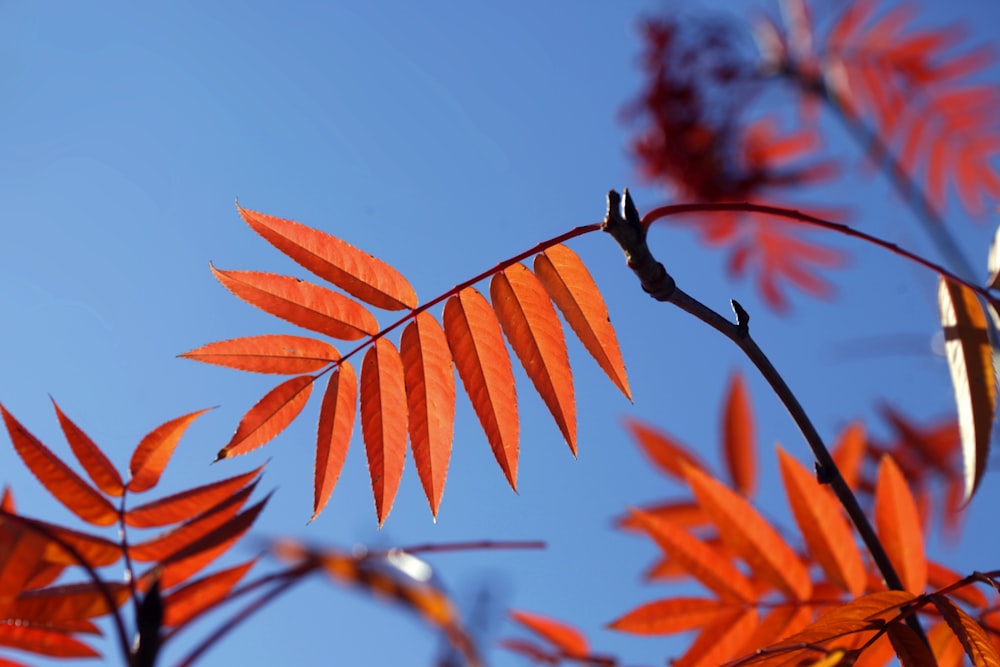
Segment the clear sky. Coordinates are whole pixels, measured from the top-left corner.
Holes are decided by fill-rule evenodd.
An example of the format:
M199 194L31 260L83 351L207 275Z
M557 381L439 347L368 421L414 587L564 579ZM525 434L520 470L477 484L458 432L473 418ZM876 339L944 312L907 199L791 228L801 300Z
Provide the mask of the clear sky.
M638 184L619 110L639 89L637 25L640 15L665 7L658 2L391 2L374 3L2 3L0 52L0 401L56 451L68 454L49 404L49 393L124 469L134 444L158 423L203 407L220 406L190 429L167 473L166 492L246 471L270 458L261 488L278 490L255 529L259 536L287 535L345 548L483 539L546 539L547 551L466 553L435 557L432 562L460 603L467 604L484 585L498 604L560 617L585 629L598 651L616 653L630 664L659 664L682 649L673 639L636 639L601 630L602 625L641 602L670 595L670 588L641 585L641 574L657 555L652 543L613 531L610 521L627 507L679 493L648 467L619 424L623 415L645 418L715 458L721 393L734 369L748 372L766 483L775 486L774 442L807 460L804 445L782 408L731 345L695 321L644 296L611 240L595 234L573 242L604 292L623 346L635 402L620 397L577 343L570 344L580 411L579 460L573 459L541 402L518 370L522 434L519 495L510 492L465 399L460 396L453 461L438 521L433 524L410 460L396 504L383 530L377 530L360 437L355 438L339 485L325 513L309 527L316 402L270 446L245 458L207 466L243 414L276 381L174 358L205 342L240 336L299 331L234 299L210 276L209 261L221 268L297 273L302 271L247 228L233 203L324 229L396 266L425 300L548 237L602 218L607 189ZM886 434L874 407L884 399L927 424L953 412L947 367L930 349L937 320L934 278L890 255L835 239L853 254L849 269L829 274L838 289L833 303L794 298L791 315L775 316L761 304L750 284L727 281L722 254L703 248L687 230L654 231L655 250L684 288L725 313L733 296L752 312L754 332L828 438L853 418L870 419L873 433ZM318 580L279 601L218 646L205 664L431 665L438 639L405 613ZM815 192L814 202L849 206L866 230L930 254L934 252L880 177L863 165L837 187ZM1000 540L986 523L997 500L996 479L988 475L961 545L934 551L963 571L993 568ZM0 481L11 484L24 514L70 520L24 469L3 438L0 442ZM969 224L956 208L949 213L956 233L982 265L995 221ZM1000 21L996 3L949 3L983 40ZM642 211L666 201L657 189L636 187ZM490 650L493 666L525 664L521 659ZM899 342L890 352L864 343L884 335ZM783 501L775 498L768 516L788 518ZM844 136L832 135L838 151L851 154Z

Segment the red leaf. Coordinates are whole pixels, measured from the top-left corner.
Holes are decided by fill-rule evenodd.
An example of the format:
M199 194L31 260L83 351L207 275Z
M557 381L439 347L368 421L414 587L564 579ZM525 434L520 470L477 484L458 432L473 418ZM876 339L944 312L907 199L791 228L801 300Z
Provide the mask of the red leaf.
M87 563L96 568L110 565L117 562L121 557L121 546L104 538L73 530L34 519L29 519L32 523L41 527L48 533L53 535L73 548ZM48 542L43 558L45 562L66 566L76 566L80 563L61 546L55 540Z
M216 460L242 455L254 450L270 441L282 431L295 419L305 406L311 393L315 376L306 375L291 378L279 384L258 401L243 417L230 441L218 452Z
M697 638L688 649L684 656L671 662L676 667L713 667L737 655L737 651L742 647L753 633L758 624L757 610L753 608L743 610L735 610L703 627Z
M236 296L269 313L304 328L342 340L355 340L378 333L378 325L373 315L358 303L334 291L291 277L267 273L243 271L222 271L212 267L212 271L218 280Z
M610 629L642 635L657 635L672 634L704 627L721 617L732 617L734 607L730 604L715 599L682 597L655 601L641 605L607 625Z
M400 273L384 262L331 235L290 220L285 220L238 207L239 213L252 228L273 245L309 271L339 287L359 299L377 307L390 310L412 309L417 306L417 297L412 287Z
M723 447L726 461L735 489L746 497L752 496L756 481L756 451L753 414L745 381L740 373L732 375L726 395L723 419L724 428Z
M327 503L340 475L345 460L353 429L356 414L357 392L357 378L352 365L346 361L340 364L329 380L322 402L317 430L317 442L314 475L314 501L313 514L310 521L315 520Z
M407 403L402 362L399 353L390 341L380 337L366 352L361 370L360 389L361 423L378 520L381 527L391 510L401 477L405 459L407 431Z
M586 657L589 653L589 644L585 636L573 627L541 615L522 611L513 610L508 613L513 620L523 625L557 647L566 655L572 657Z
M105 526L115 523L118 517L117 511L105 497L92 487L47 448L9 413L1 404L0 410L15 449L25 464L42 484L54 497L82 520L96 525Z
M174 419L159 426L144 437L133 453L129 466L132 477L128 483L127 489L134 493L144 492L154 487L158 482L176 447L187 428L200 416L210 409L202 409Z
M170 593L164 600L165 611L163 621L164 626L175 627L183 625L202 613L209 610L224 600L232 589L257 562L256 558L242 564L217 572L190 583Z
M97 445L73 422L65 415L53 399L53 405L66 439L78 460L90 478L103 493L115 497L121 496L124 490L123 482L117 470L111 463Z
M874 506L875 523L880 541L907 591L916 594L923 593L927 583L927 568L921 524L916 505L906 480L890 456L884 456L879 467Z
M484 297L475 288L467 288L448 299L443 312L444 328L457 370L497 460L512 488L516 490L519 427L515 384L509 356L503 341L500 326L493 311Z
M180 355L180 357L251 372L293 375L318 371L340 359L339 352L331 345L322 341L306 337L287 335L264 335L213 342Z
M46 656L62 658L83 658L100 657L100 653L82 642L67 635L62 632L20 623L15 620L0 621L0 646L5 646Z
M125 524L138 528L147 528L163 526L191 519L208 507L214 506L243 488L261 472L263 465L246 473L177 493L128 510L125 515Z
M15 601L5 612L6 617L41 625L53 625L63 622L101 617L109 613L107 602L100 588L92 582L64 585L22 592ZM118 608L130 597L130 590L126 583L102 582L102 586L111 596Z
M863 422L854 422L843 429L837 442L833 449L832 455L836 464L848 486L853 489L857 488L867 444Z
M533 267L536 275L568 323L587 350L622 393L631 400L631 396L621 352L604 300L585 265L574 252L564 245L555 245L535 257Z
M270 495L257 503L176 552L172 553L164 562L168 564L180 562L204 554L210 554L213 559L222 553L238 540L252 525L270 498Z
M404 369L409 418L410 442L415 464L432 513L436 517L444 488L452 445L456 388L451 354L446 336L440 324L428 312L422 312L405 328L400 341L400 351Z
M632 418L627 418L624 425L652 462L665 473L679 480L685 480L685 469L690 466L703 470L707 470L704 464L684 446L678 443L664 433L649 425Z

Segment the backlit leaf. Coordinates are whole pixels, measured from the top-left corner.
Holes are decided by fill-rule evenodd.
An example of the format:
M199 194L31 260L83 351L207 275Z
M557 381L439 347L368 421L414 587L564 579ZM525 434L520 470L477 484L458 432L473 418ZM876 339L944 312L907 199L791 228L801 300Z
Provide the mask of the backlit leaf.
M509 612L511 618L557 647L568 656L577 657L582 657L589 654L589 644L586 637L576 629L566 624L538 614L513 610Z
M337 286L359 299L377 307L390 310L413 309L418 305L415 292L406 279L396 270L384 262L331 235L290 220L284 220L239 207L239 213L252 228L273 245L309 271Z
M456 389L452 364L452 357L444 331L435 318L425 311L419 314L404 330L400 340L400 352L404 369L409 418L410 443L415 464L432 513L436 517L443 492L452 445Z
M78 555L93 567L101 567L115 563L121 558L121 546L105 538L74 530L34 519L30 519L31 522L43 528L47 534L51 534L74 549ZM79 565L78 561L54 539L47 543L43 558L45 562L66 566Z
M142 439L134 451L129 466L132 477L128 483L128 490L134 493L144 492L154 487L158 482L176 447L187 428L200 416L209 410L203 409L179 417L165 423L153 430Z
M118 472L98 446L71 420L65 415L53 399L53 406L67 441L78 460L94 484L107 495L116 497L121 496L124 490L123 482Z
M577 452L575 403L572 376L562 327L546 291L536 277L523 264L515 264L492 276L490 287L492 303L503 331L536 389L549 409L575 457Z
M661 470L670 476L680 480L685 480L685 467L693 467L703 470L708 470L695 454L663 432L651 426L633 418L627 418L624 423L626 428L652 462Z
M92 581L87 583L63 585L22 592L13 604L5 611L6 617L36 623L40 625L100 617L110 612L108 605L100 589ZM130 591L126 583L102 582L103 587L119 607L130 597Z
M745 380L741 374L737 373L732 376L725 398L723 420L723 450L734 488L745 497L752 496L756 482L756 450L753 415Z
M13 445L21 459L42 484L54 497L82 520L96 525L105 526L115 523L118 517L117 510L104 496L91 486L54 454L11 415L1 404L0 409Z
M314 499L313 514L310 521L315 520L326 505L340 475L346 456L354 426L357 407L357 376L350 362L346 361L341 363L331 376L326 389L321 406L317 430L316 456L314 474Z
M182 625L221 602L255 564L258 559L254 559L241 564L206 576L169 593L164 600L165 611L163 621L164 626L173 627Z
M181 549L167 557L166 563L175 563L196 557L203 554L210 553L213 559L222 553L238 540L252 525L270 499L270 495L265 498Z
M148 528L168 525L190 519L202 512L205 508L214 506L244 487L259 474L263 465L249 472L180 492L130 509L125 513L125 524L138 528Z
M934 594L930 598L952 631L958 638L971 662L976 667L1000 667L1000 656L990 637L981 625L960 608L953 603L944 595Z
M218 452L216 460L228 458L245 454L269 442L288 426L304 408L310 396L315 376L307 375L291 378L279 384L258 401L243 417L230 441Z
M631 394L619 345L603 298L585 265L571 249L561 244L549 248L535 257L533 267L536 275L570 326L587 350L622 393L631 400Z
M377 333L379 328L375 317L361 305L337 292L292 277L267 273L244 271L222 271L212 267L212 271L218 280L235 295L262 310L304 328L342 340L355 340Z
M902 667L938 667L937 661L927 644L916 632L903 623L891 623L887 629L887 633L897 657Z
M940 622L931 628L928 634L928 638L939 667L959 667L963 664L964 648L958 638L946 622Z
M678 633L703 627L721 617L731 617L734 606L715 599L681 597L655 601L641 605L610 623L608 627L614 630L642 635L658 635Z
M730 489L696 468L689 467L686 471L688 481L696 499L715 524L723 541L746 561L754 573L789 596L801 600L808 599L812 589L809 573L799 557L767 521L763 519L747 501Z
M339 352L332 345L316 339L290 335L264 335L238 338L210 343L180 355L180 357L251 372L294 375L318 371L335 362L340 358Z
M13 620L0 621L0 646L5 646L41 655L62 658L83 658L100 657L100 653L82 642L62 632L39 626L34 626Z
M996 408L997 384L985 314L977 296L967 287L941 278L939 284L939 304L948 361L957 402L965 473L965 501L969 500L976 489L984 472L989 452L991 430Z
M400 481L405 459L407 432L407 402L402 361L396 347L387 338L378 338L366 353L362 365L360 384L361 423L378 520L381 527L391 510Z
M674 667L715 667L736 656L736 652L744 645L757 626L758 620L757 610L753 608L744 610L736 609L702 627L701 632L682 657L671 662Z
M924 542L919 514L907 481L891 457L883 455L878 472L874 508L876 529L880 540L888 556L907 591L917 594L924 592L927 580L927 563L924 550Z
M840 505L828 487L819 484L814 475L810 474L801 464L779 447L778 456L782 477L791 509L811 555L820 565L828 578L854 597L861 595L867 583L866 570L852 531L843 517Z
M443 312L444 328L457 370L495 456L511 487L516 490L519 426L515 385L510 359L503 341L501 329L494 312L484 297L475 288L467 288L448 299Z
M47 547L48 541L40 532L5 520L1 525L5 529L0 546L0 617L11 617L6 611L20 591L25 589Z
M852 489L856 489L860 478L867 444L863 422L853 422L841 431L840 435L832 450L832 454L835 463L847 485Z

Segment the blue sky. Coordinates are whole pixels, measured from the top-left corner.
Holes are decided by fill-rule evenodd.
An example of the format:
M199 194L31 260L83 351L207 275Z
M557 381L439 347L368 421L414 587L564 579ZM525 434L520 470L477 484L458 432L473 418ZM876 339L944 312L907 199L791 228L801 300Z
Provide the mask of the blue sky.
M431 561L461 602L488 584L498 603L563 618L587 630L597 650L616 653L630 664L659 664L682 649L674 639L634 639L599 629L640 602L669 595L670 588L641 586L640 575L657 553L651 544L611 530L611 519L627 507L680 492L649 469L619 424L625 414L651 421L714 458L720 395L735 368L748 372L766 483L775 481L772 446L777 441L806 461L805 448L789 419L732 346L695 321L644 296L611 240L595 234L573 242L604 292L624 350L636 403L623 400L577 344L570 344L580 406L580 456L574 461L542 404L519 373L522 438L519 495L511 494L465 399L460 398L451 471L437 523L433 524L410 460L395 508L382 531L377 530L360 439L356 436L338 488L322 517L309 527L316 404L281 438L248 457L207 466L245 412L275 381L177 359L175 355L215 339L297 330L234 299L212 278L208 267L302 273L240 222L233 203L324 229L384 259L409 277L423 301L552 235L603 218L605 191L633 184L642 211L666 201L663 192L639 186L618 112L639 88L637 21L662 3L392 2L381 3L171 3L165 6L4 3L0 32L0 341L0 401L51 447L67 454L47 397L51 395L123 468L142 435L170 418L207 406L220 406L191 428L168 471L163 491L182 489L270 462L261 487L278 490L256 528L257 535L287 535L344 548L482 539L546 539L544 552L485 552L440 556ZM875 401L888 400L919 419L933 420L953 411L946 363L929 351L937 316L934 278L882 252L834 240L853 252L849 270L831 274L839 292L834 303L795 299L791 316L775 316L760 303L750 285L726 280L723 256L702 247L684 230L654 231L655 250L684 288L724 313L735 296L753 315L752 329L828 438L854 418L873 418ZM430 664L438 641L416 619L318 580L284 598L214 649L208 663ZM922 234L881 179L862 172L814 195L819 203L850 203L864 229L933 255ZM988 475L963 544L938 551L959 570L995 568L996 531L981 531L998 496ZM0 471L26 514L68 519L3 444ZM906 337L900 353L846 361L835 353L859 340L886 335ZM984 262L993 223L972 225L955 208L949 216L970 255ZM989 2L961 6L975 36L989 40L1000 10ZM490 651L491 665L525 664L500 651ZM775 499L768 515L788 518L782 501ZM847 154L846 138L834 133L830 142Z

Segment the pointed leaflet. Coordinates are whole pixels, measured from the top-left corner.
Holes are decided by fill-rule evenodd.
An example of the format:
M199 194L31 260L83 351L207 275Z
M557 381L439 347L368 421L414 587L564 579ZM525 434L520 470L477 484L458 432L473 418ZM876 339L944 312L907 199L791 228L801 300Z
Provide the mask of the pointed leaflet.
M87 583L63 585L22 592L14 603L5 612L5 617L41 624L50 625L62 622L101 617L109 612L103 589L109 594L118 608L131 596L127 583L103 582L99 588L93 581Z
M457 370L497 460L512 488L516 490L519 427L515 384L509 356L503 341L500 326L492 309L484 297L475 288L465 288L447 301L443 313L444 328Z
M329 380L323 399L318 420L316 453L314 473L314 498L313 513L310 521L315 520L326 504L339 478L349 445L356 415L357 401L357 378L352 365L346 361L340 364Z
M937 662L927 643L909 627L902 623L892 623L887 628L887 634L894 650L902 667L939 667Z
M655 635L672 634L701 628L721 617L731 618L734 607L717 599L701 598L671 598L643 604L610 623L608 627L614 630L642 635Z
M789 596L799 600L807 600L813 588L808 572L801 560L769 523L764 520L748 502L730 489L696 468L688 467L686 473L689 484L696 499L715 524L723 541L746 561L754 573Z
M513 610L508 613L512 619L526 627L557 647L568 656L575 657L583 657L589 655L589 644L587 638L576 629L566 624L541 615L522 611Z
M782 477L791 509L811 555L819 564L828 578L853 597L859 597L863 592L867 582L866 570L852 531L843 516L840 505L828 487L820 484L801 464L779 447L778 454Z
M628 399L632 398L619 345L604 301L587 268L575 253L561 243L546 250L535 257L533 265L535 274L583 345L611 380Z
M129 466L132 477L127 486L128 490L134 493L144 492L154 487L158 482L161 475L186 429L200 416L211 408L193 412L174 419L163 424L152 431L143 438L134 451Z
M856 489L862 470L867 444L863 422L853 422L843 429L837 442L833 449L832 454L835 463L847 485L852 489Z
M262 335L258 336L238 338L210 343L180 355L180 357L250 372L294 375L318 371L335 362L340 358L339 352L331 345L323 341L300 336L286 335Z
M735 609L726 617L719 618L703 628L683 657L670 662L675 667L715 667L736 656L736 652L745 645L747 640L753 633L758 624L758 616L755 607L744 610Z
M546 292L536 277L522 264L515 264L494 275L490 285L492 304L505 334L530 379L548 407L573 454L577 455L575 400L567 350L560 322Z
M85 658L100 657L100 653L80 641L69 636L61 631L51 630L43 626L35 626L8 620L0 622L0 646L4 646L41 655L62 658Z
M164 560L165 564L180 562L205 553L211 553L213 559L225 551L250 528L271 497L268 496L198 539L170 555Z
M15 449L25 464L42 484L54 497L82 520L96 525L105 526L113 524L117 519L117 511L106 498L91 486L54 454L11 415L1 404L0 411Z
M265 444L274 438L294 420L305 406L311 393L315 376L306 375L294 377L279 384L258 401L243 417L230 441L218 452L216 460L228 458L245 454Z
M939 305L947 355L958 408L965 475L965 501L969 500L976 489L984 472L989 452L991 430L996 408L997 384L985 314L975 292L965 287L941 277L939 284Z
M746 498L752 496L756 481L756 456L753 415L745 380L741 374L737 373L732 376L726 396L723 418L724 431L723 444L725 459L735 489Z
M409 418L410 443L416 467L433 516L437 516L447 473L452 444L456 389L452 364L452 357L444 331L435 318L425 311L420 313L405 329L400 340L400 352L404 369Z
M125 513L125 524L138 528L147 528L163 526L191 519L208 507L214 506L243 488L261 472L263 465L246 473L177 493L130 509Z
M945 595L933 594L931 599L952 631L957 636L970 660L975 667L1000 667L1000 655L984 628L960 608L955 605Z
M46 549L48 541L42 534L27 527L4 522L7 524L0 524L5 530L0 543L0 618L10 618L7 610L21 591L25 589L36 568L38 563Z
M257 562L256 558L242 564L217 572L190 583L170 593L164 600L165 611L163 621L163 626L174 627L182 625L224 600L231 590Z
M680 480L685 480L685 468L693 467L703 470L707 469L701 461L683 445L677 442L661 431L649 425L632 418L627 418L624 424L643 451L657 467L667 474Z
M365 354L361 371L360 392L361 423L379 526L383 524L392 507L404 467L407 432L407 403L402 362L399 353L391 342L384 338L378 338Z
M886 454L880 462L874 500L875 525L881 543L907 591L918 595L925 590L927 579L927 568L921 524L916 505L905 478L891 457Z
M406 279L396 270L382 261L333 236L293 221L281 219L238 207L239 213L252 228L274 246L308 270L370 305L389 310L414 309L418 304L415 292Z
M373 315L361 305L337 292L292 277L260 272L240 271L223 271L211 267L216 278L235 295L262 310L304 328L342 340L356 340L378 332L378 325Z
M111 463L97 445L73 422L62 411L53 398L52 403L67 441L78 460L97 487L107 495L116 497L121 496L124 490L123 482L117 470Z

